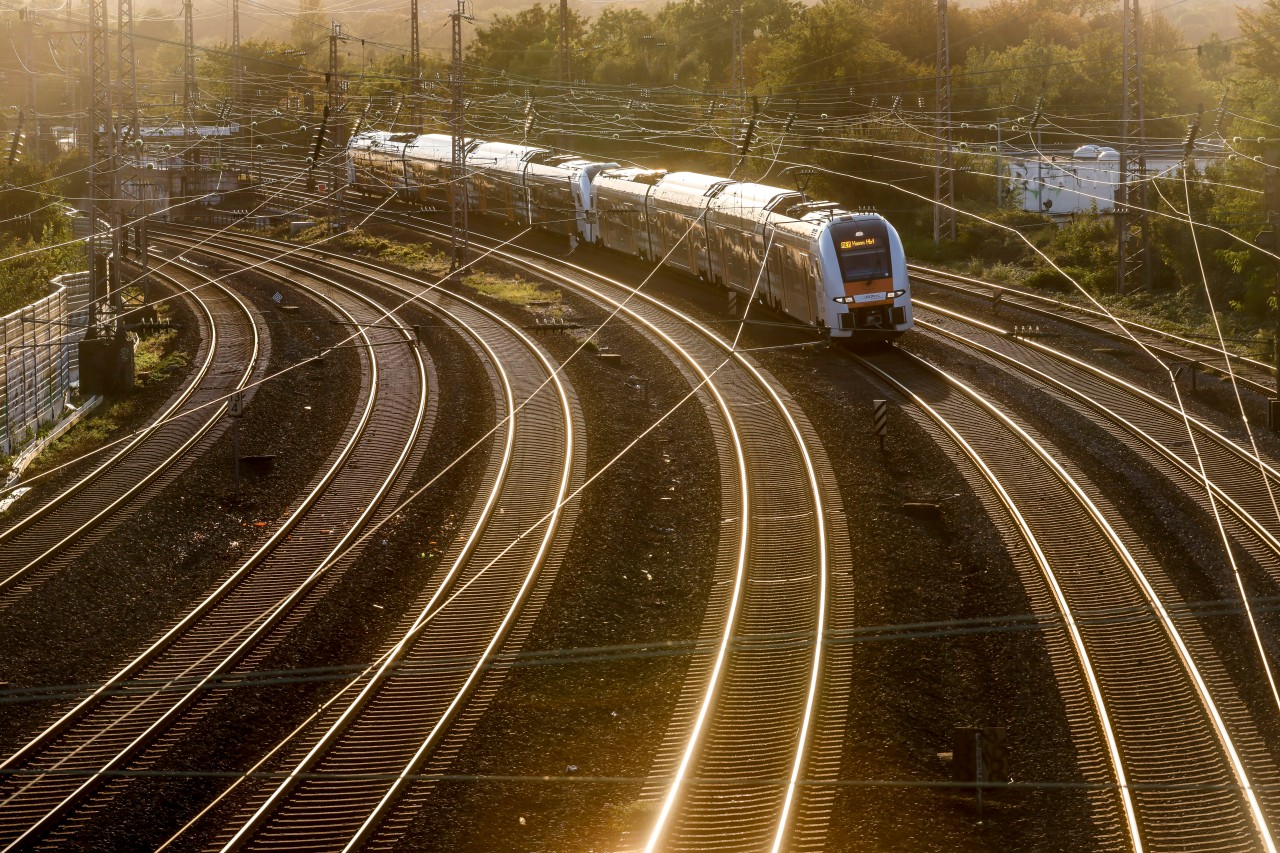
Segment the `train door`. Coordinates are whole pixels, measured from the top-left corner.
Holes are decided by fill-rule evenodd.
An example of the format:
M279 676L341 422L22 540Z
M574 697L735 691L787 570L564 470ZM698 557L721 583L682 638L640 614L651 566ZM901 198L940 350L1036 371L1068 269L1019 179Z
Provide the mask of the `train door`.
M807 310L803 317L816 324L821 316L820 309L822 304L819 300L824 294L821 274L815 257L816 253L816 246L805 255L805 266L808 276L805 290Z
M721 224L717 223L709 229L708 243L709 249L708 255L709 273L708 277L713 281L719 281L726 284L730 283L729 261L730 253L732 248L729 244L727 229Z
M775 308L781 307L780 297L782 292L782 270L781 251L783 247L776 243L766 240L765 278L761 285L767 296L768 304Z
M644 225L644 211L636 210L632 205L628 204L622 209L617 211L621 227L616 231L622 239L618 241L618 248L632 255L639 255L640 243L640 232Z
M784 309L787 314L798 319L806 319L808 315L808 301L805 293L809 285L809 274L805 256L795 248L789 246L784 249L784 266L785 290Z

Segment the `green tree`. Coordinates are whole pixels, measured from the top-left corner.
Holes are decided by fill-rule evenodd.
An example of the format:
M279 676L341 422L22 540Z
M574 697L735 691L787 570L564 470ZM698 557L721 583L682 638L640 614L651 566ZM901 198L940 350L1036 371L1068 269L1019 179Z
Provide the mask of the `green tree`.
M1266 0L1258 9L1240 8L1238 14L1241 28L1242 44L1238 52L1237 61L1241 68L1259 77L1280 78L1280 0Z
M513 76L549 81L558 80L560 75L559 44L560 25L558 7L536 4L513 15L498 15L490 25L478 31L469 51L470 62ZM592 79L581 52L588 25L587 19L570 9L568 24L568 33L574 79Z
M302 51L306 62L313 68L319 68L328 63L326 47L331 25L321 0L299 0L299 12L290 25L290 41L294 48Z

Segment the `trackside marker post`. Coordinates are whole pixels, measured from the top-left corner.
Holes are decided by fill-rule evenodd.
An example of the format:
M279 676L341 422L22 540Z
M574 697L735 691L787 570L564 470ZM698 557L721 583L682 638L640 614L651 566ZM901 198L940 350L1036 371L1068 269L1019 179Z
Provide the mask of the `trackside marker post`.
M974 784L979 825L984 824L984 789L991 784L1004 784L1010 781L1008 769L1006 740L1007 730L1002 726L970 727L954 727L952 738L952 777L955 782Z
M240 493L240 460L238 436L239 422L243 412L243 392L238 391L233 393L229 401L228 412L233 424L233 447L235 492L238 500Z
M881 451L885 450L885 441L887 434L888 400L873 400L873 429L874 435L879 439L879 446Z

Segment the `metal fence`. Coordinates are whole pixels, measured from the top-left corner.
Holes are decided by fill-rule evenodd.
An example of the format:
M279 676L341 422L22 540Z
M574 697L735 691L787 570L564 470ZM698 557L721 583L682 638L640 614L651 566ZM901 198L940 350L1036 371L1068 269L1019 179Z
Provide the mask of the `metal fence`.
M52 281L50 295L0 319L0 453L13 454L39 434L40 428L61 418L79 381L78 344L85 334L91 295L87 271L61 275Z

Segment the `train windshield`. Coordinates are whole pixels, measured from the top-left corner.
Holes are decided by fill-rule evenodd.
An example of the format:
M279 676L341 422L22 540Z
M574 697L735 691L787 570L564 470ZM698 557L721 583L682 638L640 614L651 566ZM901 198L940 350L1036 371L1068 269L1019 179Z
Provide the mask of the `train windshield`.
M892 272L887 229L882 221L870 221L838 223L832 226L831 233L844 282L866 282L891 276Z

